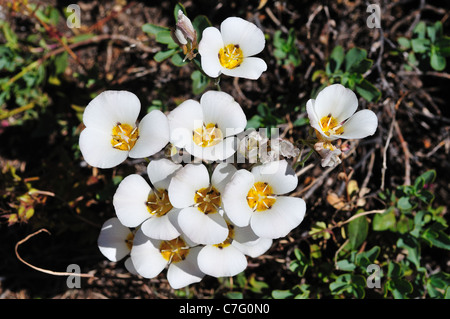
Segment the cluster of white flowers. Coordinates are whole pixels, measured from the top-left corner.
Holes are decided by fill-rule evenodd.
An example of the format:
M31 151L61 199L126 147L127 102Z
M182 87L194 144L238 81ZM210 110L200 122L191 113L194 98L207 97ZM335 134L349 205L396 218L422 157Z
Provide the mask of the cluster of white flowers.
M84 160L93 167L111 168L130 158L147 158L159 152L169 145L200 161L180 163L168 158L150 159L147 168L147 177L137 174L128 175L120 182L112 200L116 216L104 222L97 242L101 253L111 261L125 260L125 267L132 273L147 278L155 278L167 267L167 280L174 289L201 281L205 275L217 277L234 276L247 268L247 256L254 258L268 251L275 239L285 236L300 224L305 217L306 205L303 199L287 195L297 188L298 179L286 158L296 158L300 151L290 142L277 138L269 142L266 137L252 133L239 141L238 135L244 132L247 124L246 114L230 94L219 91L206 91L198 101L186 100L168 114L155 110L137 121L141 109L139 99L132 93L125 91L105 91L92 100L86 107L83 117L85 128L80 135L79 144ZM222 74L256 80L268 67L263 60L253 56L263 50L265 44L264 33L253 24L242 19L233 17L225 20L219 30L212 27L205 28L198 48L204 72L214 78ZM340 138L359 138L373 133L376 128L371 111L361 111L350 117L355 111L358 103L353 92L340 86L330 86L315 99L308 102L307 109L311 124L320 138L315 150L330 162L335 163L338 155L330 141ZM190 60L194 55L192 49L196 47L196 36L189 19L180 13L175 36ZM231 160L236 153L245 153L246 159L254 159L252 169L241 168ZM264 155L257 149L255 154L253 145L269 147L271 151Z
M256 257L264 253L271 247L273 239L285 236L303 220L306 209L305 202L301 199L282 195L293 191L297 186L298 180L286 160L275 160L254 166L252 170L238 169L234 163L223 162L236 152L235 134L242 132L245 128L247 120L241 106L227 93L215 91L205 92L199 102L186 100L167 115L153 111L137 125L135 113L139 107L136 96L128 92L106 91L94 99L86 108L84 115L86 126L80 137L80 147L86 161L93 166L106 168L122 162L128 156L137 157L135 149L146 156L158 152L169 142L207 163L177 163L170 159L164 158L151 160L147 167L148 182L142 175L130 174L120 182L113 198L113 205L117 216L106 221L102 228L98 242L101 252L112 261L118 261L129 255L125 263L129 271L147 278L154 278L168 265L167 279L173 288L180 288L199 281L206 275L218 277L233 276L245 270L248 261L245 256ZM135 107L121 107L118 102L126 100ZM90 120L92 116L98 116L101 110L105 113L95 121Z

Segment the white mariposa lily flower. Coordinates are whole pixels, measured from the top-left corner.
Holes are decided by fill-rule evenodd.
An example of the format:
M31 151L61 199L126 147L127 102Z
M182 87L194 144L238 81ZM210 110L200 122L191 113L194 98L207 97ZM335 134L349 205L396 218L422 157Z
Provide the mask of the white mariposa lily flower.
M193 100L188 100L182 103L170 112L168 116L171 140L169 141L176 147L185 149L190 154L201 159L213 161L227 159L236 152L234 144L235 140L234 136L245 129L247 122L245 114L240 106L231 95L224 92L214 91L208 91L201 96L200 103Z
M129 255L132 248L134 237L134 232L129 228L121 224L117 217L113 217L104 222L101 229L97 242L100 251L108 260L115 262L119 261L128 256L124 263L127 270L132 274L136 274L134 266Z
M134 158L141 158L153 155L162 149L169 142L169 129L167 117L160 110L154 110L149 113L137 124L137 120L141 107L140 102L136 95L127 91L105 91L100 94L87 105L83 115L83 121L86 128L80 133L79 144L81 152L85 160L89 165L100 168L110 168L118 165L124 161L128 156Z
M319 138L324 140L349 139L361 139L374 134L378 125L378 120L376 114L370 110L363 110L356 112L358 105L358 100L354 92L340 84L333 84L320 91L316 99L310 99L307 103L307 113L310 121L310 125L319 133Z
M221 163L216 166L210 180L208 171L205 165L201 164L188 164L178 171L173 177L169 186L169 198L174 207L181 209L178 218L178 224L182 233L192 241L198 244L217 244L222 242L228 237L228 229L227 224L223 216L223 212L221 196L226 184L237 169L232 164Z
M235 17L229 17L221 23L220 30L214 27L209 27L204 30L199 45L198 51L201 56L201 62L202 68L207 75L213 78L217 77L222 73L229 76L251 79L258 79L263 72L267 70L267 65L261 58L253 57L264 49L265 43L264 33L255 25L241 18Z
M270 162L256 166L250 171L243 169L238 170L233 176L225 188L222 197L224 209L229 219L236 225L242 227L250 225L255 234L260 237L273 239L285 236L302 222L306 209L306 205L303 199L295 197L285 196L279 196L294 190L297 186L298 180L294 173L289 168L286 160Z
M271 247L272 243L272 239L260 238L255 235L250 226L242 227L238 227L227 221L229 232L227 239L222 243L214 245L205 245L200 251L198 257L198 264L201 271L208 275L215 277L229 277L234 276L246 269L247 263L246 255L254 258L261 255Z
M137 174L131 174L124 178L119 185L113 198L113 203L117 216L123 225L130 227L136 227L141 225L142 231L148 236L155 239L164 240L172 240L180 235L176 222L179 209L173 207L169 199L168 192L169 184L172 177L182 166L167 159L152 160L147 167L147 173L154 188L153 190L143 177Z
M198 268L197 257L201 247L195 247L195 244L190 242L182 236L167 241L157 240L147 237L140 228L136 232L131 253L131 259L135 268L137 273L145 278L153 278L157 276L168 266L167 277L168 281L172 288L177 289L181 288L193 283L200 282L205 274Z

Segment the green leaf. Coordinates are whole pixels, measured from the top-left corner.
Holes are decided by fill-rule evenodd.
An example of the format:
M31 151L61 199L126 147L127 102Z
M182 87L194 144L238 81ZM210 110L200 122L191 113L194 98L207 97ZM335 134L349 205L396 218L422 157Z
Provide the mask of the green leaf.
M355 48L350 49L345 56L345 72L349 72L354 65L358 65L362 60L366 59L367 55L367 54L366 50L357 47L353 47Z
M381 91L372 84L365 79L363 79L360 83L356 85L356 91L365 99L370 102L375 102L379 100L381 96Z
M403 279L397 278L392 279L388 280L386 284L388 288L392 293L395 299L403 299L407 298L407 294L411 293L413 291L413 287L411 283Z
M408 59L408 65L413 66L418 66L419 63L414 53L412 52L411 51L408 55L407 61Z
M250 118L247 122L246 129L252 129L250 128L256 129L260 128L262 123L264 119L264 118L257 114L256 114Z
M413 34L415 34L419 37L417 38L425 38L426 29L426 25L425 22L422 21L418 23L413 30Z
M427 27L427 34L431 41L431 43L435 43L437 39L441 38L443 31L443 27L441 22L440 21L436 21L436 22L434 25Z
M445 298L445 296L448 291L448 289L450 285L450 275L444 272L440 272L435 274L429 276L429 277L426 284L428 295L432 298L441 298L439 299Z
M413 228L414 227L412 219L403 214L402 214L397 222L396 229L400 234L404 234L410 232Z
M406 50L410 49L411 47L411 45L410 40L404 37L399 37L397 40L397 41L401 47L401 49Z
M406 211L406 212L411 210L412 208L413 210L413 206L410 201L410 198L406 196L404 196L399 199L397 203L397 208L401 210L402 211Z
M436 171L434 170L431 170L427 171L418 177L423 179L425 185L433 183L436 177Z
M333 50L331 54L328 62L326 66L326 72L329 74L333 74L340 69L341 66L344 61L345 55L344 50L342 46L336 46Z
M366 281L364 277L360 275L344 274L337 277L336 282L330 283L329 287L332 294L336 295L341 294L345 292L352 294L357 298L363 298L365 294L364 288L366 285Z
M435 52L433 52L430 57L430 64L433 69L437 71L442 71L445 69L446 65L446 58L440 55Z
M362 74L369 70L372 66L373 64L373 60L369 59L362 59L358 64L354 64L350 69L349 72L351 73L355 73Z
M159 31L156 35L156 41L162 44L166 44L167 45L169 49L177 48L178 46L173 39L171 33L172 32L168 30L166 31Z
M306 256L300 249L296 248L294 252L296 259L290 263L289 267L291 271L297 273L298 276L303 277L306 271L310 265L311 263L310 259L306 257Z
M406 250L408 254L406 258L410 261L417 267L415 268L420 268L420 245L417 239L416 238L409 235L405 235L405 236L399 238L396 245L399 248L407 249Z
M368 222L365 216L361 216L351 221L348 225L348 234L349 242L351 249L357 249L365 240L367 236L368 232Z
M420 39L412 39L411 42L413 51L417 53L424 53L430 50L430 40L428 39L424 39L418 38Z
M420 200L427 204L432 204L430 203L434 200L434 196L435 197L433 193L427 190L423 190L418 194L416 195Z
M163 27L158 25L147 23L142 26L142 31L148 34L156 36L160 31L169 31L170 33L170 29L166 27Z
M226 297L229 299L243 299L243 293L241 292L236 292L233 291L226 293Z
M372 227L374 231L382 231L390 229L395 229L396 220L395 215L395 208L393 207L389 207L384 213L380 214L375 214L373 221Z
M291 290L273 290L271 294L274 299L288 299L293 297L294 295Z
M185 16L186 14L187 16L186 11L185 7L182 4L178 2L175 6L174 9L174 17L176 22L178 22L178 11L181 10Z
M348 271L352 271L356 269L356 265L352 263L347 260L341 260L336 263L337 267L339 270Z
M356 264L361 267L365 268L369 265L375 263L376 260L381 250L382 249L378 246L374 246L373 248L368 251L362 252L357 254L356 257Z
M75 36L70 38L69 41L71 43L76 43L90 39L94 37L96 35L91 33L85 33L87 34L83 34L77 35Z
M210 82L210 79L206 76L202 74L199 70L195 70L191 75L192 85L192 90L195 95L201 94L208 86Z
M55 67L55 74L57 75L62 73L66 70L68 63L68 52L64 52L56 56L54 61Z
M256 280L255 276L251 276L248 281L250 287L249 290L255 293L259 293L259 294L263 293L263 290L269 288L269 285L265 282Z
M277 48L273 50L273 54L276 59L277 59L279 64L281 64L281 60L280 62L279 60L285 59L287 55L287 53L280 49Z
M199 43L201 39L204 29L211 26L211 23L208 18L204 15L197 15L192 22L193 26L197 33L197 39Z
M154 56L154 60L157 62L161 62L165 60L175 54L178 51L175 49L171 49L166 51L161 51L157 52Z
M180 53L175 53L171 58L171 62L176 66L181 67L187 64L188 64L188 62L182 60L184 59Z
M389 262L388 267L388 272L387 274L388 278L397 278L402 276L403 274L400 265L394 262Z
M422 238L426 239L431 245L440 248L448 250L450 250L450 236L445 233L444 232L445 226L439 223L433 223L430 227L425 230L422 235Z
M437 51L441 56L446 57L450 56L450 37L445 36L441 38L435 43L435 47L437 48Z

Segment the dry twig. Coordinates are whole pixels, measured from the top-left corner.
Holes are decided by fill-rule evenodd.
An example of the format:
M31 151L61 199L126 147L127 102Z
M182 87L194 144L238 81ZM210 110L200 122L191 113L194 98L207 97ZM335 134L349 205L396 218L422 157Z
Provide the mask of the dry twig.
M97 278L92 274L85 274L73 272L57 272L41 268L33 265L24 260L19 254L18 251L18 247L22 244L27 241L32 237L42 232L50 233L49 231L43 228L29 235L15 244L15 253L17 257L21 262L30 267L41 272L56 276L75 276L91 278Z

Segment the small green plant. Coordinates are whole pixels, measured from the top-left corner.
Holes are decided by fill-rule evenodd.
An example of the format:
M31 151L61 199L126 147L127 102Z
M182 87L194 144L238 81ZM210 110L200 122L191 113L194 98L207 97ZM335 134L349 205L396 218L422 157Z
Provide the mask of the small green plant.
M157 62L162 62L170 58L172 64L178 67L183 67L191 61L197 69L191 74L192 86L192 90L194 94L200 94L207 88L210 83L210 78L201 71L201 66L199 60L195 58L197 55L197 44L200 42L203 30L211 25L207 17L203 15L200 15L195 17L192 22L192 25L195 30L196 34L195 38L190 41L185 45L178 43L174 31L167 27L157 25L148 23L142 26L142 30L147 34L155 37L156 42L160 43L167 48L156 53L153 58ZM179 3L175 6L174 11L175 20L177 23L179 19L178 15L180 10L186 15L186 9Z
M434 193L430 190L437 174L433 169L419 176L412 185L399 186L394 190L387 190L379 193L379 198L386 203L386 209L379 211L365 212L360 209L347 221L328 224L318 222L312 226L309 234L313 242L309 242L309 251L296 248L294 252L295 258L290 264L290 270L302 278L299 284L294 285L291 289L272 291L272 297L285 299L290 298L326 297L343 298L363 298L376 296L386 298L404 299L409 298L450 298L450 274L438 269L432 270L420 256L425 248L450 250L450 237L446 231L449 227L444 217L445 206L433 207ZM335 254L334 267L320 253L331 239L339 246ZM338 237L339 233L333 231L339 228L342 239ZM374 279L379 280L375 285Z
M279 30L274 33L273 44L275 48L273 52L278 64L287 66L290 65L296 67L300 65L302 61L297 47L295 43L296 36L295 35L295 30L291 28L288 33L287 38L282 37L282 32L283 31Z
M422 70L426 70L428 66L437 71L443 71L446 66L446 59L450 54L450 37L444 35L442 23L439 20L432 25L427 26L425 22L421 21L416 26L413 31L413 35L411 39L404 37L399 37L397 40L400 46L400 50L406 52L407 56L407 64L405 64L405 69L412 70L414 66Z
M346 54L342 46L336 46L333 50L326 65L325 70L318 70L313 73L312 78L313 81L320 79L323 85L317 90L319 91L324 87L334 83L339 83L357 92L365 99L370 102L377 102L381 96L380 90L367 80L364 77L364 73L368 71L373 65L373 60L367 58L367 51L357 47L352 48Z

